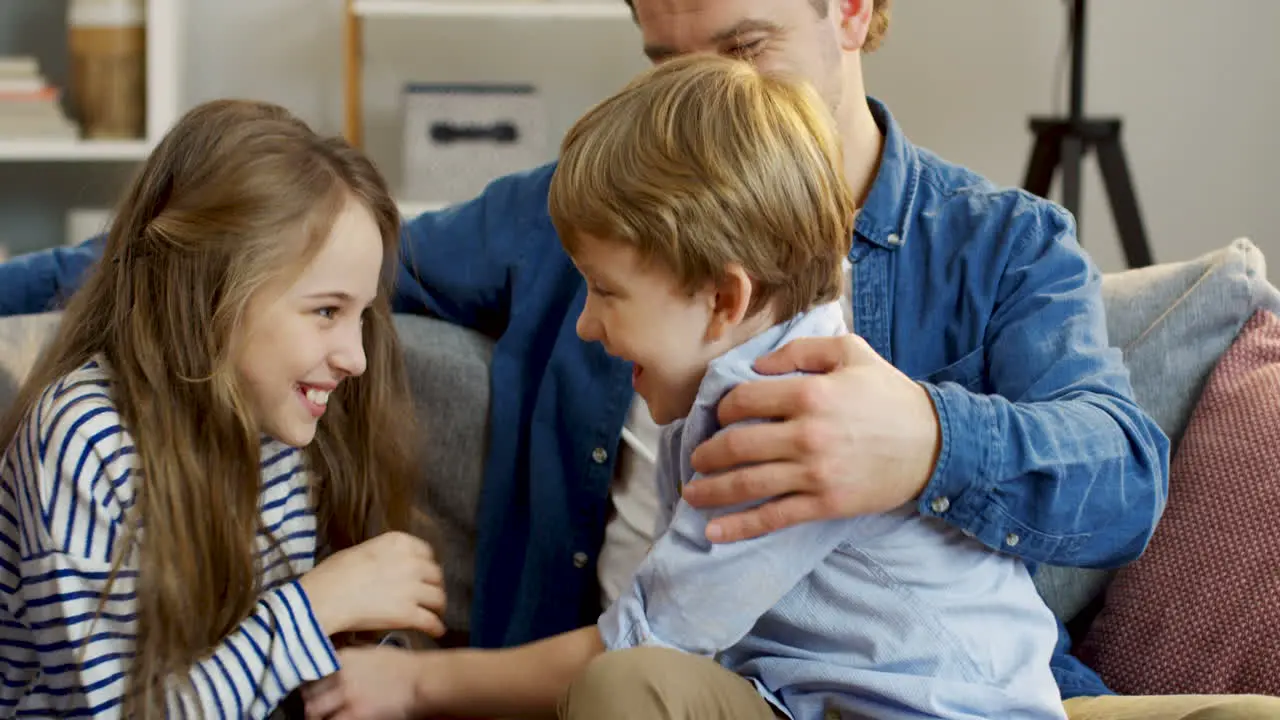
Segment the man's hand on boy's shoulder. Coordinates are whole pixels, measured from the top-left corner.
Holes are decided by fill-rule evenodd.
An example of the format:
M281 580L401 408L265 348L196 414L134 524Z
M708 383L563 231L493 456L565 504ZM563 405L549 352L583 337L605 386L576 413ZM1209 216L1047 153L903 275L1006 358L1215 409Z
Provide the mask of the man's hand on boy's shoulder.
M932 476L941 441L937 414L926 390L878 355L862 338L852 334L841 337L798 339L758 361L755 369L768 375L804 371L814 375L738 385L720 402L719 417L726 429L696 449L692 459L694 469L707 477L686 487L684 498L695 507L717 507L775 498L750 510L720 517L708 525L708 537L718 543L746 539L804 522L888 511L913 501L921 494ZM755 418L772 418L780 421L727 427L736 423Z

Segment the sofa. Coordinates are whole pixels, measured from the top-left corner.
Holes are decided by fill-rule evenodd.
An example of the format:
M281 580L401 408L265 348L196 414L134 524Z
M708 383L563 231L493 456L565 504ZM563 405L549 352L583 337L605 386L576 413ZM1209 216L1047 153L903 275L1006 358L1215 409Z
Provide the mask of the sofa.
M1261 312L1280 313L1280 292L1267 279L1263 254L1249 240L1241 239L1192 260L1104 275L1103 283L1110 341L1122 350L1138 400L1172 439L1175 454L1212 372L1251 318ZM399 316L395 319L404 345L417 412L423 427L422 474L417 500L434 521L430 535L444 563L449 602L445 620L454 631L466 634L471 599L476 507L487 441L490 339L427 317ZM1079 642L1087 639L1095 620L1106 613L1116 572L1045 567L1038 568L1035 581L1047 604L1066 622ZM59 318L52 314L0 318L0 409L4 408ZM1201 687L1191 684L1190 690L1235 691L1238 687ZM1149 597L1149 608L1160 610L1166 597ZM1272 412L1280 419L1280 395L1276 396ZM1169 507L1178 504L1178 493L1170 493ZM1208 581L1198 577L1186 577L1184 583ZM1140 683L1127 689L1140 692L1147 688ZM1274 487L1280 491L1280 477L1273 477Z

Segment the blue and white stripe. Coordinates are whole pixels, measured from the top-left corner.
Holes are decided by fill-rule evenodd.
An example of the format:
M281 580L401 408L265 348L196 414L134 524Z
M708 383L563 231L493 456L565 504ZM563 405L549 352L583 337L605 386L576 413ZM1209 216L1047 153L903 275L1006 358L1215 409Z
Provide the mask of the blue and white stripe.
M109 373L99 362L89 363L45 391L0 462L0 716L119 717L136 630L136 556L128 559L115 579L99 616L98 609L125 526L124 517L133 504L137 466L133 443L111 401ZM186 677L171 678L170 712L187 716L198 702L205 717L266 717L292 689L338 670L333 646L320 627L296 578L313 566L316 548L316 520L300 451L265 439L262 448L263 487L260 504L264 531L258 537L265 591L249 617ZM194 686L195 697L181 696L180 689Z

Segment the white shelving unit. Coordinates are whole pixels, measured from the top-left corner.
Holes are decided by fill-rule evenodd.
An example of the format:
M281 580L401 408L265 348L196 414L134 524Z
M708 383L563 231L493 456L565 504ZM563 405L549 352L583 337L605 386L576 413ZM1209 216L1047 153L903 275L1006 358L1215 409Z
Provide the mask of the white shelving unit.
M176 120L180 111L180 80L182 68L181 46L181 0L146 0L146 139L134 141L58 140L12 140L0 138L0 162L10 163L19 162L132 162L144 159L162 136Z
M630 10L622 0L378 0L345 0L344 32L345 136L355 147L363 145L363 93L364 21L376 19L419 19L431 21L447 21L451 19L488 19L500 21L630 20ZM406 201L400 203L402 213L408 217L442 207L443 203Z

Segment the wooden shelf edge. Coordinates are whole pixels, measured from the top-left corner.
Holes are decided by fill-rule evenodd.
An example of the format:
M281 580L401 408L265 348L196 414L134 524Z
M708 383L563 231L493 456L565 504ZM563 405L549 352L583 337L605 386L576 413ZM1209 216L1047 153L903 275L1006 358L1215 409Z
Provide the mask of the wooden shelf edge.
M0 139L0 162L127 162L145 159L152 150L152 143L144 140L128 141L71 140L61 139L29 138L25 139Z
M354 0L351 12L361 17L434 17L477 18L572 19L623 19L631 17L631 12L622 0L600 0L584 2L565 2L554 0L497 1L491 0L474 0L459 2L448 2L440 0Z

